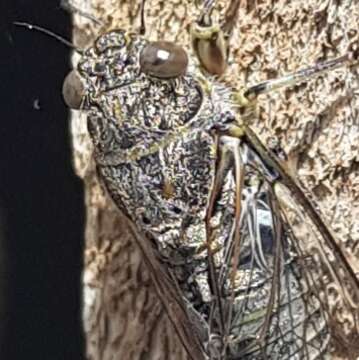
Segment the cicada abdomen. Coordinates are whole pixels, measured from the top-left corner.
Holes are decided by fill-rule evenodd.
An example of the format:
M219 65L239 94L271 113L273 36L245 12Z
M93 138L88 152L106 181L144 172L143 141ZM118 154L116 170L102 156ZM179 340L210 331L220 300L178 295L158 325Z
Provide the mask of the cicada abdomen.
M259 94L303 80L320 72L341 66L353 60L349 55L308 68L279 79L264 82L240 92L222 84L215 78L206 78L199 70L196 60L189 58L179 45L165 41L150 42L143 36L117 29L100 36L83 55L78 65L78 75L84 84L85 93L80 107L87 112L88 129L94 146L94 153L99 177L116 205L135 225L134 231L160 296L190 356L194 359L230 360L241 359L330 359L333 340L345 341L354 355L356 339L343 339L336 333L336 325L341 321L354 334L358 327L358 281L335 243L333 236L299 186L288 174L272 153L265 148L244 122L244 115ZM208 1L199 26L193 33L195 50L205 74L220 75L226 67L225 63L212 67L214 59L226 60L231 25L238 3L227 13L228 19L225 36L208 21L214 1ZM330 301L333 295L344 313L336 314Z

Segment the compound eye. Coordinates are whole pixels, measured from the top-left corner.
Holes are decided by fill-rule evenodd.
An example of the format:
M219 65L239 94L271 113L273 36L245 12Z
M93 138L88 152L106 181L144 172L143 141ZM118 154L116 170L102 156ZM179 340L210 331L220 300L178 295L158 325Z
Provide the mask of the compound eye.
M156 42L150 42L142 51L140 55L140 66L142 71L147 74L159 78L164 79L175 78L183 75L186 71L188 63L188 58L186 53L183 48L171 42L161 41Z
M69 108L78 110L81 107L83 98L85 94L85 88L80 76L76 70L72 70L66 77L64 81L62 90L63 96L65 102Z

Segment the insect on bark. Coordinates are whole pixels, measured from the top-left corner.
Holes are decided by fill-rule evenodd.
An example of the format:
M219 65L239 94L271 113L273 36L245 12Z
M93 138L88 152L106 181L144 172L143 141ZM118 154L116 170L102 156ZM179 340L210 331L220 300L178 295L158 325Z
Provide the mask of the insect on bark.
M355 66L358 62L358 43L353 43L344 55L284 76L241 89L230 86L221 80L227 67L232 32L238 17L239 1L230 1L219 24L214 21L215 1L203 1L196 23L192 25L192 44L196 57L190 57L179 44L162 40L154 42L147 40L145 35L117 29L99 36L92 46L83 53L75 73L70 74L81 83L79 100L71 96L66 100L71 107L79 108L87 113L88 128L94 147L94 155L100 180L117 207L131 219L133 233L140 246L158 292L180 338L192 359L330 359L332 342L338 341L348 347L354 357L358 355L358 280L330 230L301 186L274 153L277 149L264 146L249 125L256 115L255 106L259 95L284 87L300 84L324 72L343 66ZM329 300L331 290L340 303L340 315L331 309ZM345 326L350 328L351 338L344 338L337 329ZM345 312L345 322L339 318Z

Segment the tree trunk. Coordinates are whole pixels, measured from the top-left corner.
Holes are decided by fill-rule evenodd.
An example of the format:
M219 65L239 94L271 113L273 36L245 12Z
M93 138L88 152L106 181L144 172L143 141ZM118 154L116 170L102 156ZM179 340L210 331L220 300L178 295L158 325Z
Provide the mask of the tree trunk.
M84 325L87 338L87 358L94 360L127 359L132 360L188 359L156 294L140 252L126 228L126 223L107 197L96 179L89 138L87 134L85 114L74 112L72 118L75 169L84 181L86 192L87 218L84 281ZM359 155L359 123L358 68L332 71L295 88L260 97L258 118L253 120L253 127L264 142L272 135L278 138L299 178L312 191L325 219L329 222L353 267L358 271L359 215L359 180L357 176ZM358 40L359 1L309 0L242 0L239 17L232 36L230 65L225 80L233 86L241 86L276 77L322 60L345 54L349 45ZM74 42L81 47L87 47L97 35L114 28L139 30L139 4L131 0L116 1L83 0L77 5L106 25L102 26L75 14ZM189 37L190 25L198 14L197 1L161 0L147 0L146 5L146 36L151 39L164 39L177 42L191 51ZM223 5L229 1L219 1L218 9L223 15Z

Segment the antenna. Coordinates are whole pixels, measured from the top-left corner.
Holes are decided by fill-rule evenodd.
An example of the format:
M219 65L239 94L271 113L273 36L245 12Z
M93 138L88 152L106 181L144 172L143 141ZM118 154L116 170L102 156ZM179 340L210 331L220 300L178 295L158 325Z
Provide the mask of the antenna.
M104 26L105 24L94 16L88 13L83 11L78 7L68 0L61 0L60 5L63 9L67 11L71 14L76 14L76 13L81 16L92 21L97 25L100 26Z
M31 24L24 22L14 22L13 24L17 26L24 27L30 30L35 30L39 32L43 33L50 37L54 38L60 42L76 51L78 53L82 55L83 55L84 51L75 46L75 45L68 40L55 33L51 31L36 25Z

